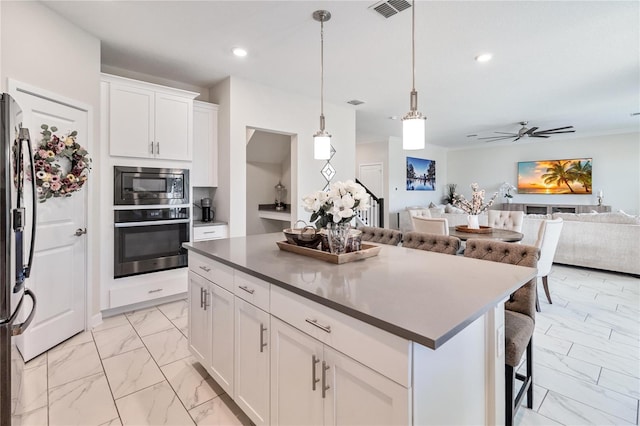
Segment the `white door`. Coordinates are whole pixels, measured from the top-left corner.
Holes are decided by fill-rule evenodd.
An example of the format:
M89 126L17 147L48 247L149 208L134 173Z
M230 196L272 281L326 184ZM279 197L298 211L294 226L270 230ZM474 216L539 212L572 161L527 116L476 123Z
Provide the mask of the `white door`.
M188 273L189 284L188 289L188 346L191 353L201 364L206 366L210 359L211 341L210 332L211 316L205 308L205 292L207 292L210 286L207 280L193 272Z
M269 351L269 314L241 299L235 297L235 378L234 401L257 426L269 424Z
M378 198L384 198L383 168L382 163L374 163L370 164L359 164L359 175L358 179Z
M410 413L411 409L410 405L409 390L371 369L325 345L323 362L326 366L325 379L327 388L324 403L324 426L341 425L396 425L409 424L411 418ZM355 410L354 407L363 407Z
M34 357L85 329L86 289L87 277L86 234L76 235L76 230L86 230L87 192L87 185L70 197L50 198L43 203L38 202L35 253L31 275L25 285L35 293L38 302L34 319L29 328L17 340L17 346L26 362ZM77 130L77 143L88 149L89 135L87 109L73 108L68 101L64 104L54 101L55 97L49 95L47 99L21 90L11 86L10 91L24 112L24 126L29 128L34 150L42 138L40 126L44 124L58 128L57 135L64 135Z
M235 296L230 292L222 288L215 284L210 285L210 295L207 299L207 310L211 312L212 317L211 324L211 345L210 372L215 381L230 395L233 395L234 371L234 302Z
M271 425L321 425L323 421L323 406L321 372L322 364L323 344L272 316L271 323Z

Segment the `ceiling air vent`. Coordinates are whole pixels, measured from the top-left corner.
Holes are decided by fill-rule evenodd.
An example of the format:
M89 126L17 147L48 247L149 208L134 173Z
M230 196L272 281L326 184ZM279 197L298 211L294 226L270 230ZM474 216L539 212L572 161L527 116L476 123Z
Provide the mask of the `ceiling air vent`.
M370 7L371 8L386 18L388 18L411 7L411 5L408 1L404 0L389 0L385 1L379 2Z
M360 105L364 103L365 102L360 100L354 99L353 100L347 101L347 103L355 106Z

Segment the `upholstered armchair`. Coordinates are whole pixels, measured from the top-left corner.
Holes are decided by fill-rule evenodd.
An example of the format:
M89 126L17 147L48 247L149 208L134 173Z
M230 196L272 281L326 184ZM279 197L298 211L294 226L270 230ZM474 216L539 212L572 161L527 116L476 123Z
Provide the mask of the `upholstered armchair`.
M404 235L403 247L430 251L454 255L458 252L461 242L458 238L446 235L441 235L416 232L409 232Z
M505 419L506 425L511 426L517 410L526 392L528 409L533 407L533 363L532 338L535 325L536 302L537 298L536 285L536 277L514 292L505 304ZM465 257L468 257L529 267L536 267L539 259L539 249L532 246L487 240L471 239L466 241ZM516 369L526 349L526 375L516 374ZM521 388L514 394L515 378L523 382Z
M488 212L488 226L494 228L512 230L510 231L522 232L522 228L524 220L524 211L512 211L490 210Z
M418 232L441 235L449 235L448 219L444 218L430 218L419 216L411 216L411 219L413 227L413 231Z
M361 240L366 241L373 242L390 245L398 245L402 240L403 235L401 231L383 228L375 227L366 227L358 228L362 231Z

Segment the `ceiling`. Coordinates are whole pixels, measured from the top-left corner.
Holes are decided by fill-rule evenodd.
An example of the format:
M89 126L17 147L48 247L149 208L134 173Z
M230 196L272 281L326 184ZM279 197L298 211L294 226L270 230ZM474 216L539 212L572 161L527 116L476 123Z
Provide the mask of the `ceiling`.
M418 1L416 5L416 86L419 96L417 109L427 116L427 143L448 147L487 146L478 137L492 136L494 131L517 132L523 119L542 129L573 125L577 133L551 137L559 143L570 138L640 131L640 116L630 116L640 110L640 1L599 1ZM312 19L313 10L328 9L333 17L325 25L325 101L356 109L357 142L385 141L391 136L401 136L401 118L409 109L409 93L411 89L411 8L387 19L372 10L373 1L43 1L50 8L102 41L102 64L207 88L230 75L319 99L320 90L320 24ZM250 54L241 59L230 54L234 46L243 46ZM483 52L493 53L492 61L478 64L473 58ZM353 108L345 102L356 98L366 103ZM327 130L331 133L331 117L327 115Z

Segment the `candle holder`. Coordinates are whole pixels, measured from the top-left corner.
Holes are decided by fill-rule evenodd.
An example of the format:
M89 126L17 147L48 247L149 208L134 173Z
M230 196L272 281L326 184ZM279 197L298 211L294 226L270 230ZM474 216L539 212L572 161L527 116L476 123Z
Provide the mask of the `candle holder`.
M603 197L602 195L598 195L597 198L597 204L598 206L602 206L603 202Z

